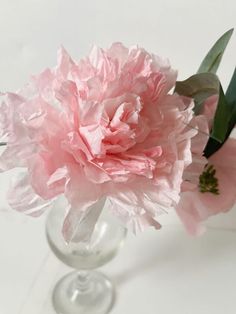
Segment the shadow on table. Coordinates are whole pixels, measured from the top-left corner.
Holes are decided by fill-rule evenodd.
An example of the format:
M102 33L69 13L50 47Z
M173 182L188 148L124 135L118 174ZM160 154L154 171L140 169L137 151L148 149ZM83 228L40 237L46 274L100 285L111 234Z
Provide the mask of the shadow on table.
M126 263L127 267L121 271L112 276L114 281L118 287L140 276L144 276L150 272L158 278L162 272L167 273L174 273L175 276L180 276L185 272L189 272L189 274L209 270L213 261L220 263L224 260L225 253L234 252L236 249L236 233L231 230L210 230L202 236L198 237L190 237L183 231L179 229L174 230L169 227L169 230L165 232L164 236L156 237L156 246L155 243L155 238L150 240L148 237L137 243L132 244L137 246L134 251L134 255ZM121 264L125 264L123 260Z

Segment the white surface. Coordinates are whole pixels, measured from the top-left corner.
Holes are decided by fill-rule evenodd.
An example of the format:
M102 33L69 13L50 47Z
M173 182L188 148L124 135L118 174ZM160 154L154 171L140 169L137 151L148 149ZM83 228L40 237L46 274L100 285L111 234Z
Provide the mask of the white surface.
M184 78L194 72L210 45L226 30L235 26L236 4L233 0L119 0L0 0L0 91L15 90L28 80L30 74L39 72L46 67L55 65L57 49L62 43L75 58L85 55L94 42L106 48L114 41L122 41L127 45L138 44L155 53L169 57L174 68L180 69L180 78ZM223 314L236 314L235 296L236 266L236 210L227 215L222 215L212 219L209 225L217 229L211 228L207 234L197 239L189 238L182 230L174 216L163 218L165 227L159 232L150 231L135 238L130 236L125 247L117 258L104 269L117 283L119 292L117 302L112 314ZM0 175L0 314L53 314L50 304L50 291L55 282L67 269L60 264L49 251L44 236L44 217L34 220L9 211L5 202L8 180L12 173ZM235 63L236 35L234 35L228 48L219 73L225 86L229 80Z

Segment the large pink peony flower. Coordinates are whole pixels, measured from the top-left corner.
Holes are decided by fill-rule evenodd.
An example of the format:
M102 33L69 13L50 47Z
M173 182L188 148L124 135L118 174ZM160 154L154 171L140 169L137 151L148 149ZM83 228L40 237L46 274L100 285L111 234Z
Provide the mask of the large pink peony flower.
M73 61L63 48L59 52L58 66L54 69L48 69L38 76L32 78L30 84L17 94L10 93L3 95L5 99L2 104L0 121L3 135L8 137L8 145L0 159L0 167L2 171L15 167L23 167L27 172L12 186L9 196L10 205L18 210L37 215L48 205L48 201L63 193L68 199L70 206L63 230L65 238L70 241L75 235L79 238L80 224L91 216L88 233L92 230L98 216L99 212L94 213L94 204L104 197L111 201L113 212L136 231L149 225L160 228L157 217L178 202L183 170L191 161L190 140L196 132L187 126L192 118L192 102L175 94L168 94L175 84L176 72L171 69L168 62L148 53L143 49L135 47L129 49L116 42L107 51L94 47L89 56L77 63ZM34 203L38 203L34 212Z
M229 211L236 202L236 166L235 162L236 148L236 140L230 137L219 150L211 156L208 160L202 155L209 136L209 129L211 129L213 120L217 105L218 97L215 95L208 98L204 104L202 115L196 117L201 131L192 139L192 145L193 163L185 169L184 176L185 180L182 184L182 191L180 201L177 207L177 212L189 233L193 235L201 234L205 229L202 223L209 217L216 214Z

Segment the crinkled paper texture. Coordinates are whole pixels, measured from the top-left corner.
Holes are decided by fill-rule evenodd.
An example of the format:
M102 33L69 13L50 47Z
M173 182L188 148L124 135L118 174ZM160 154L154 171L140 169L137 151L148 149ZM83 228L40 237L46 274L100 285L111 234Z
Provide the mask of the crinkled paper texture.
M9 194L10 203L18 210L32 213L33 209L29 204L35 204L38 214L44 207L37 202L42 200L46 203L64 193L70 205L70 209L66 218L63 229L64 236L67 241L86 238L86 227L89 235L100 214L96 203L103 198L109 198L113 204L112 210L116 215L136 232L150 226L160 228L158 221L159 215L168 212L179 200L179 194L184 169L192 162L191 139L196 133L196 129L190 127L193 116L193 105L191 100L169 93L175 83L177 74L170 66L168 61L149 53L143 49L135 46L128 48L119 43L115 43L107 50L94 47L88 57L75 62L62 47L58 54L58 66L53 69L47 69L39 75L32 77L30 83L17 93L10 93L3 95L0 113L1 136L7 138L8 146L0 158L0 170L4 171L16 167L22 167L28 174L28 178L14 185ZM32 202L33 194L39 198Z

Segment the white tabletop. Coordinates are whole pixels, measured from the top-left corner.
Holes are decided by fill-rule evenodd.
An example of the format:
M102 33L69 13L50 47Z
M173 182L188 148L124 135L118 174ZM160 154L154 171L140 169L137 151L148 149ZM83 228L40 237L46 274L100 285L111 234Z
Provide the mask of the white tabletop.
M15 90L28 80L30 74L39 72L47 66L54 66L56 62L56 50L62 43L74 57L78 58L86 54L93 43L106 47L114 41L122 41L127 45L138 44L155 53L169 57L174 67L180 70L180 78L187 77L195 71L208 48L226 30L235 26L236 2L232 0L123 0L116 1L109 0L0 0L0 90ZM103 269L117 284L118 298L112 314L235 314L236 283L236 210L232 210L228 215L221 215L210 220L208 232L200 238L192 238L187 235L174 214L162 218L163 230L156 232L150 230L136 237L129 235L125 246L116 258ZM13 173L0 174L0 314L54 314L50 301L50 294L54 284L68 269L55 258L48 248L44 234L44 216L38 219L33 219L21 215L10 210L5 199L9 180ZM235 34L228 48L219 73L225 87L229 79L235 65L236 38Z

